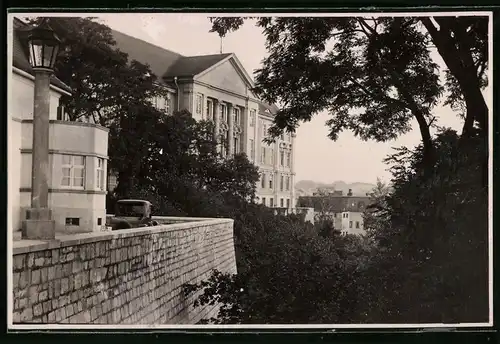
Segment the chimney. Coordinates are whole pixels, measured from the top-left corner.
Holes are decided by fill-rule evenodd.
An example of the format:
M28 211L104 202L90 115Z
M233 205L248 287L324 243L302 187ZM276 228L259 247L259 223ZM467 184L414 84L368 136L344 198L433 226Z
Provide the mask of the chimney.
M349 189L347 196L352 196L352 189Z

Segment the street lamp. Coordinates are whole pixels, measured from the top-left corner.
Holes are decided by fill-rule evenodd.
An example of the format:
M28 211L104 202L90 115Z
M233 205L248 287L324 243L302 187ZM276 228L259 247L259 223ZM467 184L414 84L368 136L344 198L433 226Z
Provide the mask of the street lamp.
M49 150L50 79L52 74L59 49L60 40L44 18L39 25L31 30L28 37L29 53L29 60L34 73L35 80L34 85L33 137L32 158L31 207L26 211L26 219L23 223L22 230L22 239L30 239L49 240L55 238L55 222L52 218L52 214L48 204Z

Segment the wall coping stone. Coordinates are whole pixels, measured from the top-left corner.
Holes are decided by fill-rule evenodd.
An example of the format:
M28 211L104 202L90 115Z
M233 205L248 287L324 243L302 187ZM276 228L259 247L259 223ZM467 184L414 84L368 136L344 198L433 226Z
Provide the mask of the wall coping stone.
M186 222L160 225L151 227L143 227L131 229L125 229L108 232L101 232L81 233L57 235L56 239L51 241L33 240L25 240L13 241L13 255L58 248L72 246L102 241L148 235L157 233L178 231L193 228L223 224L234 223L234 219L222 218L197 218L153 217L157 219L182 219Z
M194 217L184 217L164 216L152 216L153 221L154 220L162 220L181 221L185 222L189 221L192 222L201 221L212 220L216 219L216 218L212 218ZM106 214L106 217L114 217L114 214ZM218 219L223 219L221 218L217 218Z

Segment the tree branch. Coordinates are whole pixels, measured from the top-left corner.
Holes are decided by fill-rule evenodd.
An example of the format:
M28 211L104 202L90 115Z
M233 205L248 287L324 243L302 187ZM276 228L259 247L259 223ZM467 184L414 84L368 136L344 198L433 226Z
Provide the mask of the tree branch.
M366 94L374 99L381 101L386 101L402 106L406 108L408 107L407 104L399 100L386 95L381 93L376 94L371 92L364 86L356 80L351 76L347 77Z

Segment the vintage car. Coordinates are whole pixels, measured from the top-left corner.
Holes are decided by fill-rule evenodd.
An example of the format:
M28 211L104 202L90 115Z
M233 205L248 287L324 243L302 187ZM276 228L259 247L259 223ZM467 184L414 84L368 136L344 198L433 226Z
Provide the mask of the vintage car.
M117 201L114 216L109 221L107 226L114 230L126 229L159 225L158 221L152 219L152 204L148 201L144 200L126 199Z

